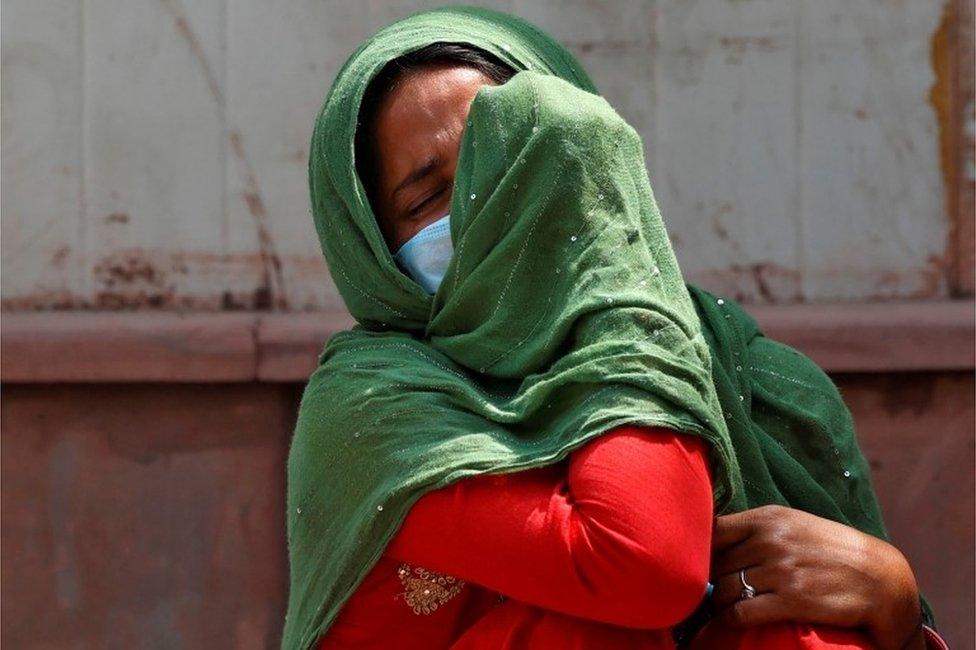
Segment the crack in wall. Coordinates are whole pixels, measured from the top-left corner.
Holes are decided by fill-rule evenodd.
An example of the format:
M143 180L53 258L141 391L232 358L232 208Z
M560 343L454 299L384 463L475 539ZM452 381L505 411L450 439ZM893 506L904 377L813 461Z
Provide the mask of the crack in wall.
M262 267L262 282L254 291L254 308L287 310L288 304L282 264L269 228L267 207L261 193L257 176L244 148L240 132L236 129L227 129L227 140L232 154L243 174L244 200L255 227ZM162 4L173 17L176 29L186 42L195 60L200 67L210 93L223 114L226 101L225 95L200 39L196 34L178 0L161 0Z

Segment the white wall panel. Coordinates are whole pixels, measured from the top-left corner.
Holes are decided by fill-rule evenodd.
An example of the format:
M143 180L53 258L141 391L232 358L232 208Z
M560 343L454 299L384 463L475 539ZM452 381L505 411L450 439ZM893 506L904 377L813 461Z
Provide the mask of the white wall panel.
M178 305L184 299L206 303L223 276L211 273L209 264L194 263L224 252L224 182L222 142L223 103L218 93L224 77L224 2L183 3L179 0L86 0L84 25L86 48L84 85L85 105L85 244L90 260L89 297L106 306Z
M398 17L441 3L427 0L301 0L297 2L138 0L122 3L105 0L8 0L3 7L3 303L6 309L83 306L205 309L270 308L301 310L341 305L319 252L308 210L306 166L312 123L329 85L348 54L370 33ZM479 4L519 13L552 33L578 55L608 99L641 132L653 184L686 277L715 290L759 302L942 296L946 293L942 263L947 231L936 118L928 97L933 81L929 47L943 7L938 3L816 2L685 0L489 0Z
M656 69L658 86L655 130L651 136L656 148L652 163L655 185L685 275L709 288L757 301L784 302L799 299L797 191L802 180L797 175L795 27L795 4L776 0L721 3L697 0L662 2L657 31Z
M944 8L937 2L905 2L890 5L842 0L825 0L814 3L802 3L800 136L802 175L803 260L801 269L810 297L857 298L861 296L928 298L945 294L942 256L946 248L947 223L938 147L938 125L928 96L934 80L930 57L931 39Z
M39 2L35 0L7 0L2 7L2 169L2 279L3 296L13 308L28 309L53 305L74 306L83 292L87 272L83 247L82 138L83 115L82 92L83 87L81 5L73 0Z

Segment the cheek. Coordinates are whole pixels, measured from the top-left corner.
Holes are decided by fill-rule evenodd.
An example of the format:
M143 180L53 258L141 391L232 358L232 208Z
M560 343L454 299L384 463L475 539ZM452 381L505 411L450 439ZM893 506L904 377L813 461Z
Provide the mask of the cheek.
M381 215L377 215L381 232L391 253L395 253L401 244L407 240L403 238L402 225Z

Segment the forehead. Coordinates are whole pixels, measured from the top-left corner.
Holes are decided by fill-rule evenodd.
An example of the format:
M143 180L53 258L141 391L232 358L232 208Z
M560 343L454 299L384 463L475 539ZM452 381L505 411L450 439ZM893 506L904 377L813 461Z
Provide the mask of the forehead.
M426 108L432 109L455 102L464 97L470 88L476 88L488 82L488 78L479 70L462 64L438 63L407 71L401 75L386 94L379 106L378 114L402 115L410 111Z
M417 158L429 155L431 147L441 141L458 139L471 102L480 87L491 82L484 74L474 68L463 66L440 65L407 72L398 81L379 104L372 134L379 158L381 172L395 173L401 167L418 162Z

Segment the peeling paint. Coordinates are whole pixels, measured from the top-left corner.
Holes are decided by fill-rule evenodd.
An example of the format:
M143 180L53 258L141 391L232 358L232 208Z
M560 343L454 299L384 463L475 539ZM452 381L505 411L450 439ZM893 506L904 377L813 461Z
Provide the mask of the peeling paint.
M226 291L216 295L182 295L172 291L99 291L94 296L78 295L61 291L37 292L28 296L5 298L0 302L0 311L7 312L52 311L166 311L178 312L223 311L260 311L262 303L266 301L258 289L245 292L234 292ZM302 309L308 312L320 307L305 304Z
M133 247L113 252L98 259L91 268L95 283L91 294L76 294L62 289L39 286L29 293L5 297L0 303L0 309L6 312L23 311L107 310L112 311L145 310L189 311L266 311L272 303L263 281L257 286L228 287L227 276L254 278L261 275L264 263L262 255L257 252L221 254L207 251L171 251ZM287 262L295 278L312 282L328 276L322 257L297 255L288 258ZM51 265L60 268L73 254L71 247L61 246L51 254ZM322 305L307 298L291 307L297 311L321 309ZM193 288L194 277L198 285L213 286L212 292ZM211 282L199 280L211 276L215 279Z
M93 270L96 281L99 285L96 295L96 302L102 306L114 309L148 307L161 307L172 302L175 295L175 285L169 280L169 274L139 249L116 252L104 257L96 263Z
M963 26L966 21L972 22L971 10L960 9L965 3L955 3L951 0L944 5L941 20L931 39L931 63L935 79L929 94L929 100L934 109L938 126L939 158L945 191L948 227L945 261L942 265L952 294L958 296L972 295L973 237L973 147L974 143L972 65L972 28Z
M880 275L875 288L874 298L886 299L896 297L905 299L924 300L936 299L943 296L943 283L949 269L949 265L945 257L930 255L926 266L918 268L891 270ZM904 287L921 283L918 288L905 295Z

